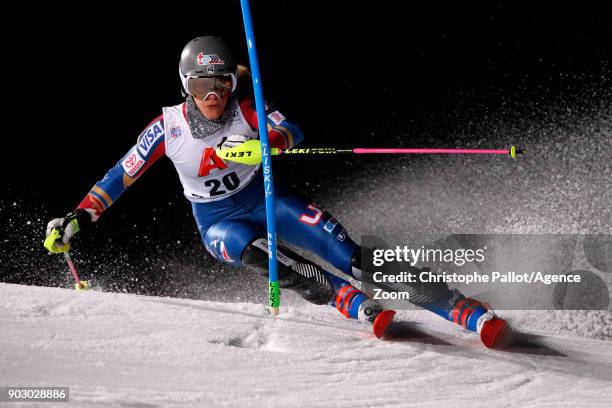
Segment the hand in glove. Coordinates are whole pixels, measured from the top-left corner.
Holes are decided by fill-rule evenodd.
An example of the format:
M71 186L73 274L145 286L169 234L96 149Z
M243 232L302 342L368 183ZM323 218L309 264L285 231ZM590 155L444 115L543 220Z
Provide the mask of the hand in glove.
M46 238L44 244L46 249L53 253L60 253L68 251L70 248L70 241L74 236L77 233L85 227L92 223L92 217L90 213L83 209L77 209L75 212L67 214L64 218L55 218L48 223L46 231Z
M232 148L238 146L247 141L251 139L250 138L244 135L232 135L228 137L221 143L220 149L225 149Z

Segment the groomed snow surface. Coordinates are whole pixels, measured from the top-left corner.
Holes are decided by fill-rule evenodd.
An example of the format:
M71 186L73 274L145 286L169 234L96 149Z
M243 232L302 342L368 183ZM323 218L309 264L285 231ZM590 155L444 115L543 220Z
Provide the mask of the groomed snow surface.
M246 303L236 304L26 286L0 283L0 386L70 386L70 403L0 403L6 406L133 407L447 407L609 407L612 400L612 345L610 341L558 336L531 336L504 351L486 350L475 336L425 311L405 311L398 314L400 321L386 341L376 340L367 327L343 317L330 307L305 304L283 308L280 317L271 319L263 305ZM512 312L523 317L525 312Z

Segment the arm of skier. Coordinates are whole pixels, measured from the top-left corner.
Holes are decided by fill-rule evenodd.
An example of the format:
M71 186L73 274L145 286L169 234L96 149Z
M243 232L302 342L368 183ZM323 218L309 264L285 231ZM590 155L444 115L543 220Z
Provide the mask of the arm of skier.
M293 148L298 144L303 141L304 137L302 132L299 127L289 120L279 111L266 105L266 118L269 141L271 146L283 149ZM253 129L258 129L257 113L253 103L253 100L249 95L240 101L240 105L241 111L246 120Z
M163 115L160 115L150 123L140 135L136 143L106 174L102 179L95 184L78 206L77 210L81 209L87 211L91 216L92 222L96 222L102 213L109 207L154 163L165 154L164 130Z
M119 162L107 172L103 179L97 182L74 211L61 218L55 218L48 223L44 245L50 252L65 252L69 250L72 237L81 230L96 221L107 208L156 161L165 153L165 141L163 118L159 116L145 128L139 137L137 142Z

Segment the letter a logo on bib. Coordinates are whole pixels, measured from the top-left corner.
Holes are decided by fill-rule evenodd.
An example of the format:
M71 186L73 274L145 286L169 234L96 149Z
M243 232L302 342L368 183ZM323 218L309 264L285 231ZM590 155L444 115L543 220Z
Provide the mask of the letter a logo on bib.
M207 147L203 152L198 175L199 177L203 177L208 176L211 170L217 168L222 170L228 167L226 163L216 155L214 148Z

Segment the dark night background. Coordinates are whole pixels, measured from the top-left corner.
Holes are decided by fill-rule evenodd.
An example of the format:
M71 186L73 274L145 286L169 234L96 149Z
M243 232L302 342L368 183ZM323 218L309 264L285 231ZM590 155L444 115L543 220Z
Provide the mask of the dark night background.
M302 127L308 145L379 147L478 147L501 148L482 136L470 138L471 121L482 122L490 115L522 108L535 115L547 101L579 99L594 92L609 102L612 23L602 6L520 6L512 4L407 6L408 2L323 2L255 1L253 9L266 97ZM57 5L15 12L10 18L24 23L4 35L4 59L12 73L4 75L8 108L5 112L5 156L1 166L6 186L1 205L3 238L0 281L68 287L71 278L60 256L46 254L42 244L46 222L73 209L96 181L132 146L143 127L165 107L181 102L177 65L183 45L196 35L215 34L226 38L237 49L240 61L248 64L239 2L221 1L158 6L152 11L129 13L119 6L65 9ZM160 161L111 207L93 231L77 239L72 252L82 274L103 289L213 299L239 299L249 295L228 293L230 277L265 287L256 276L215 264L202 246L177 177L168 159ZM369 157L320 161L276 162L275 172L325 205L326 197L342 195L342 183L378 166L385 158ZM456 129L461 128L464 136L458 139ZM256 291L263 300L264 289Z

